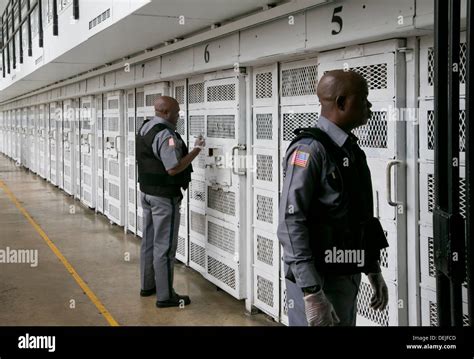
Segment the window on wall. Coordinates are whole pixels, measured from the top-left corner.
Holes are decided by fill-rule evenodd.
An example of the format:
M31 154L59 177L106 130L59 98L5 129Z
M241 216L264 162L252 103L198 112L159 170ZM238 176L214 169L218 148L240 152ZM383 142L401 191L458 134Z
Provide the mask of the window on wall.
M35 7L31 14L31 26L32 38L33 38L38 35L39 30L38 23L38 7Z
M27 22L25 22L22 27L22 45L24 57L26 53L27 55L28 47L28 31Z
M25 18L28 11L27 4L27 0L22 0L21 5L21 9L22 19L24 19Z
M15 35L15 54L16 64L17 68L19 64L20 51L20 47L21 45L20 41L19 30Z
M9 50L10 66L10 72L13 68L13 57L14 55L13 50L13 46L12 41L10 41L9 46Z
M18 8L16 5L14 8L13 20L15 29L18 28L19 24L19 17Z
M3 61L7 61L3 58L2 59L2 55L0 52L0 76L3 76ZM3 34L4 34L3 30L3 26L1 26L0 29L0 37L1 35L3 39Z
M45 25L47 24L51 24L53 20L53 1L55 0L42 0L43 2L43 21Z

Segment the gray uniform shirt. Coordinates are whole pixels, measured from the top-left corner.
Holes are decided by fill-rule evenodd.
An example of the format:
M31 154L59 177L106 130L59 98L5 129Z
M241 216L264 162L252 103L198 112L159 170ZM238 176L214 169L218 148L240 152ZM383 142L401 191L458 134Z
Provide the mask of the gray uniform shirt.
M288 279L294 280L300 288L311 287L322 283L320 275L316 270L312 251L310 247L309 228L307 221L315 195L321 203L328 207L335 206L342 200L342 192L334 184L334 179L338 173L336 165L332 159L327 155L326 150L322 144L313 138L303 138L289 147L284 162L284 171L285 175L280 203L278 232L278 237L284 252L283 258L288 268L285 274ZM346 152L349 159L354 160L354 154L351 149L352 141L357 141L356 136L347 133L322 115L318 120L317 127L326 133L336 145L340 147Z
M169 128L159 132L155 137L152 146L156 158L162 161L166 170L169 170L177 166L183 154L183 143L177 136L175 132L175 126L169 122L159 117L155 116L149 121L143 125L140 131L140 135L145 136L155 125L160 123L164 124Z

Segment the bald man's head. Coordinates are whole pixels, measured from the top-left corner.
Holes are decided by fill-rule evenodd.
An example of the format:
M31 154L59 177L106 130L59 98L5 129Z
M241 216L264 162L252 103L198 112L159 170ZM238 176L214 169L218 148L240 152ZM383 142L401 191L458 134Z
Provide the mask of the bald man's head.
M160 117L166 120L175 125L176 125L179 118L179 113L180 109L179 104L176 99L168 96L161 96L155 100L154 106L155 108L155 112L156 116Z
M351 130L366 123L371 114L370 111L371 103L367 100L368 92L368 88L366 80L359 74L353 71L333 70L325 73L318 84L317 92L321 105L321 114L325 117L334 122L340 127L347 131Z

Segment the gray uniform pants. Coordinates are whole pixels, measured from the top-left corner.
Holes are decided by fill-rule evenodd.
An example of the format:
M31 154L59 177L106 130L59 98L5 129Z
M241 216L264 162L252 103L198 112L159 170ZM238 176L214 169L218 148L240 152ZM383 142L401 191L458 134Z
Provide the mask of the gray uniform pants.
M180 197L172 198L158 197L141 193L141 202L143 210L143 236L141 244L141 256L140 260L141 278L141 289L146 290L153 289L156 285L157 301L164 301L169 299L174 296L173 283L173 276L175 256L177 248L178 232L179 228L180 214L179 210L181 201Z
M340 320L339 326L355 326L357 313L357 296L361 278L361 273L352 275L340 275L324 274L323 290L326 296L333 306ZM306 319L304 302L302 289L292 282L286 279L289 326L307 326L308 324Z

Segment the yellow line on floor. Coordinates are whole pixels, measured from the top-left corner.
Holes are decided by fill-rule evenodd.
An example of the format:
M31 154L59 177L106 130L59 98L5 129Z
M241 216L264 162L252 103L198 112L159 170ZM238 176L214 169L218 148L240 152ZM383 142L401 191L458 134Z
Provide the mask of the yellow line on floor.
M105 307L94 293L84 281L65 257L42 229L19 202L15 196L4 182L0 180L0 187L8 196L11 200L30 223L47 244L60 261L61 261L67 270L103 316L111 326L118 326L119 324Z

